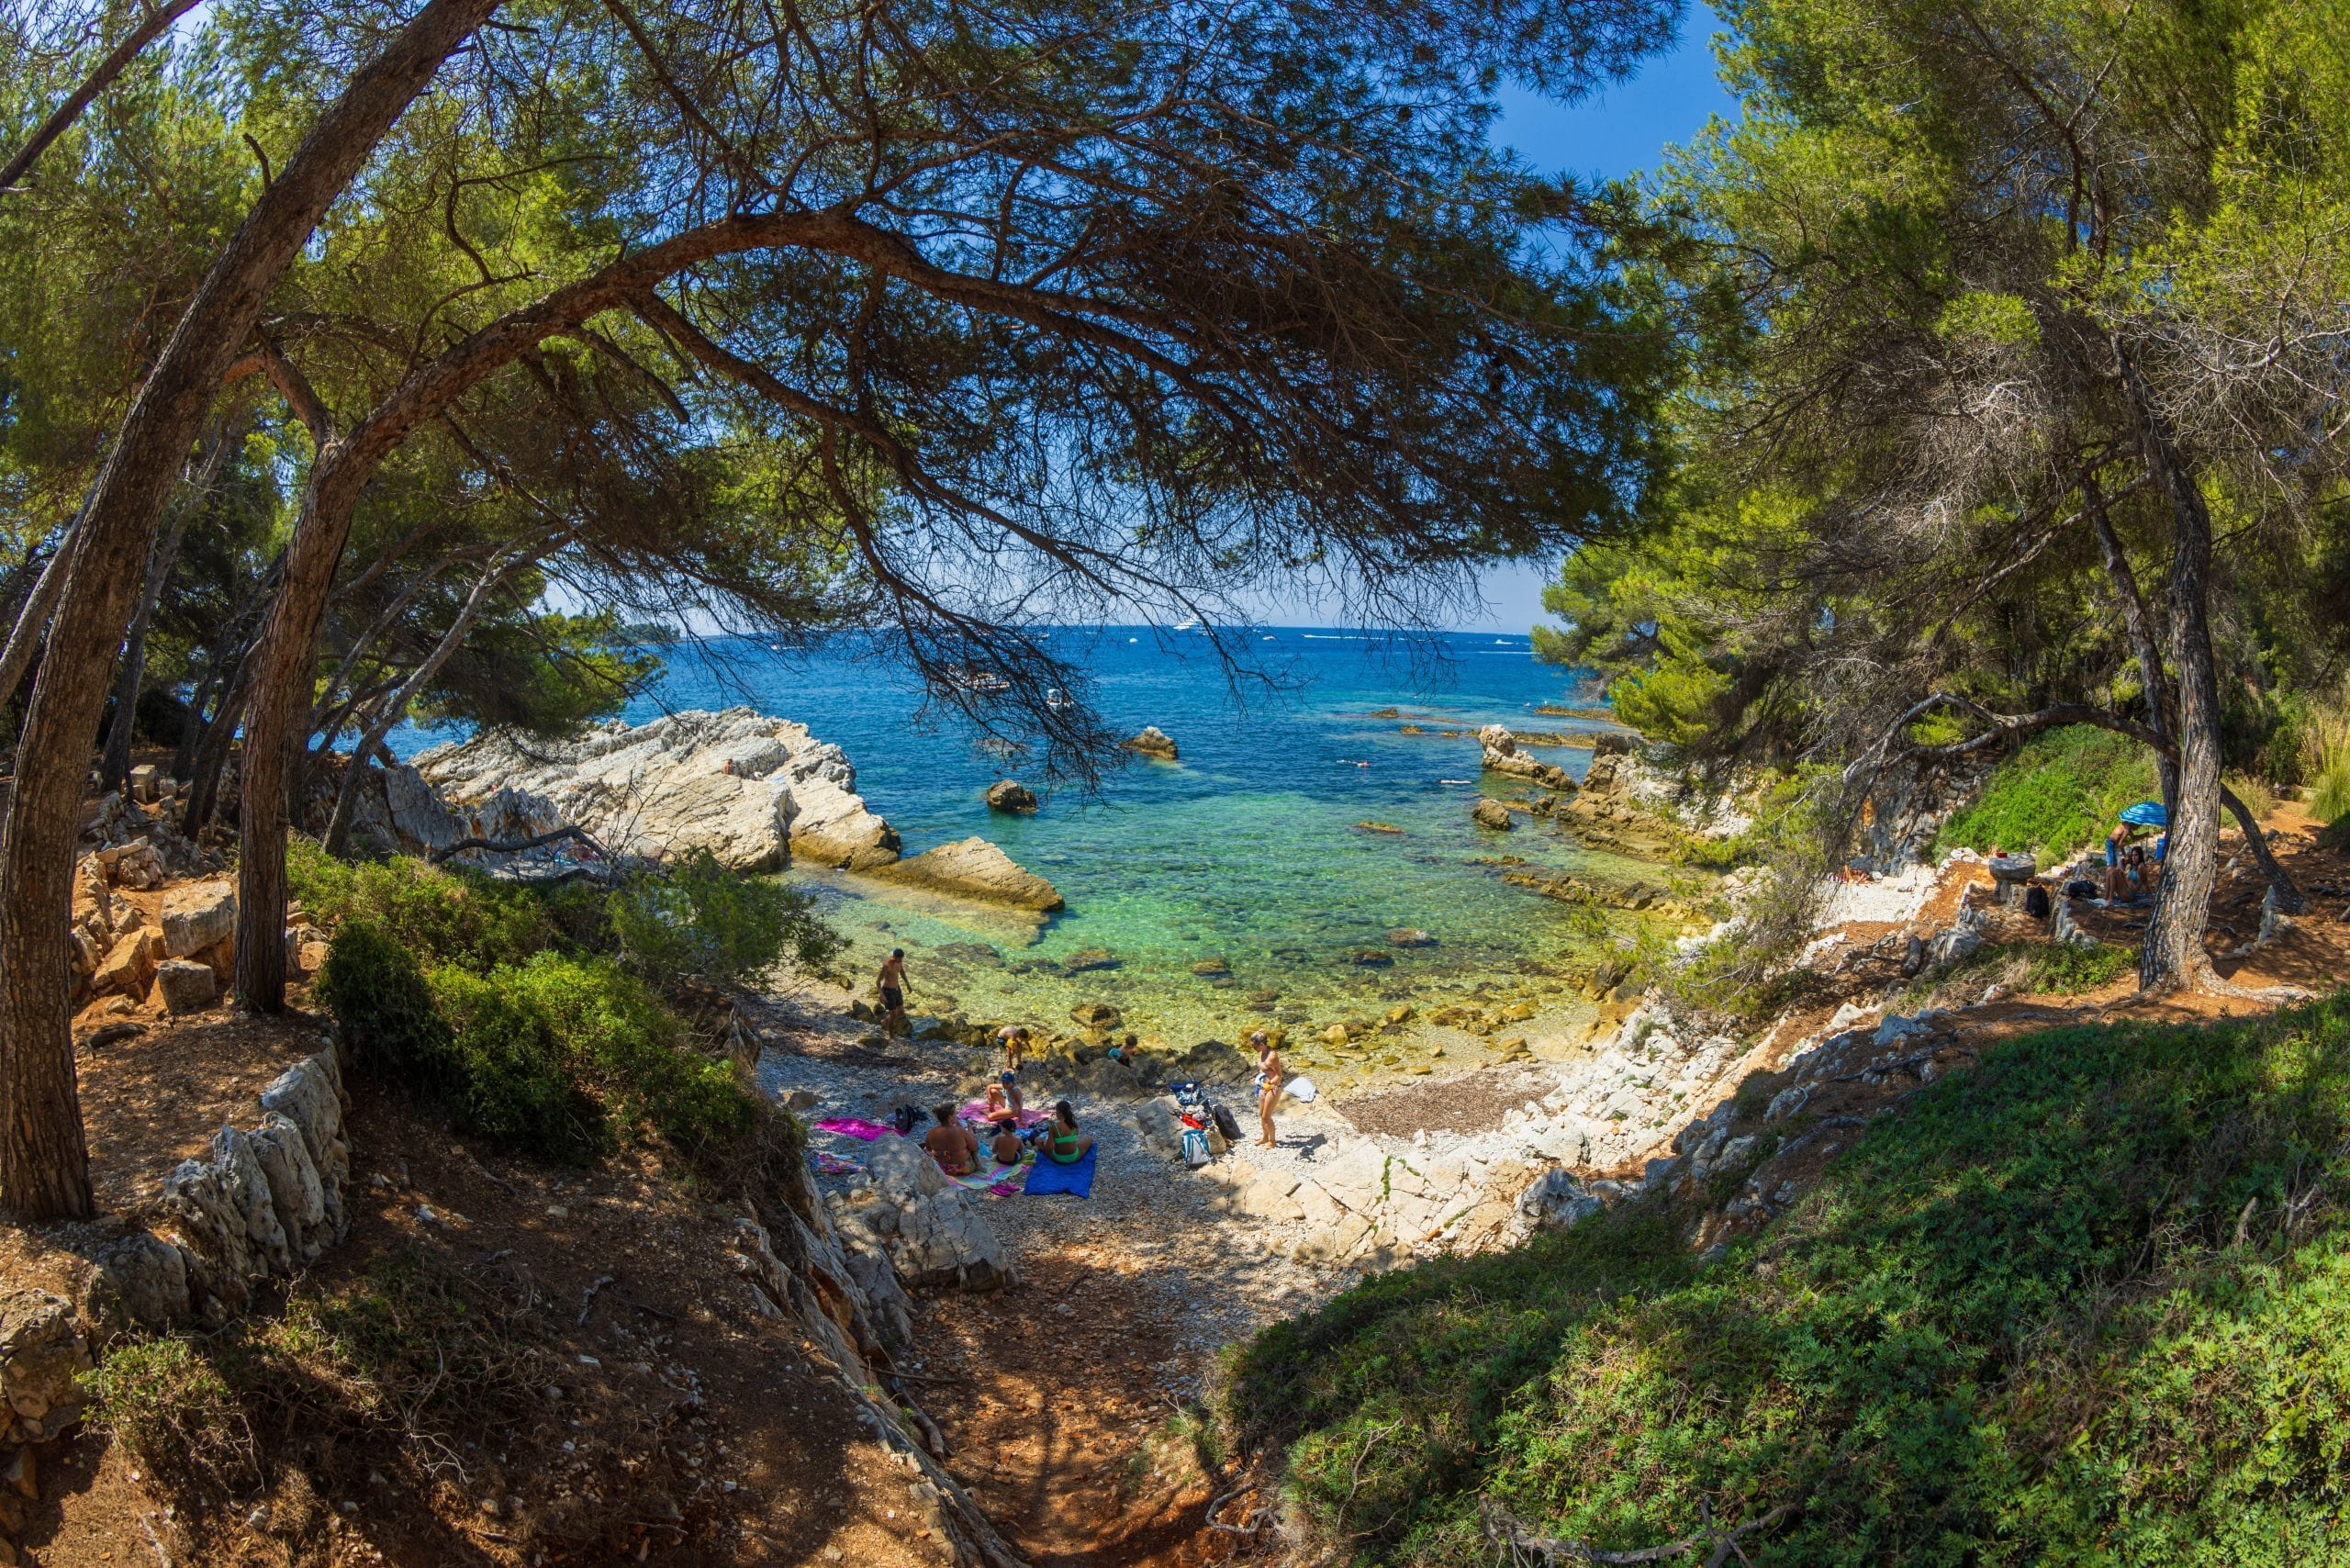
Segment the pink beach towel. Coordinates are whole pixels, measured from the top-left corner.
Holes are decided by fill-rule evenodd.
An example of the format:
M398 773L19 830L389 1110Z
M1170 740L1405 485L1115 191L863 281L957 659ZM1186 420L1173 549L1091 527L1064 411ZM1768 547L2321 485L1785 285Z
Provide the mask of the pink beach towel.
M984 1101L967 1103L961 1109L961 1119L982 1124L987 1121L988 1106ZM1023 1127L1037 1126L1048 1120L1048 1113L1031 1108L1022 1111L1018 1125Z
M882 1136L896 1133L891 1126L852 1117L828 1117L817 1121L812 1125L817 1130L834 1133L869 1142L877 1140Z

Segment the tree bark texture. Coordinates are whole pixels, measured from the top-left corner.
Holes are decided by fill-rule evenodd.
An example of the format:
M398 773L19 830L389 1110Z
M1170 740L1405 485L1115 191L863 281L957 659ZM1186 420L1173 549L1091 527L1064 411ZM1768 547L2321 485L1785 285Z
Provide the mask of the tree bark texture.
M240 889L235 989L242 1004L269 1014L283 1011L285 975L282 925L285 890L286 790L308 727L319 632L356 504L381 463L422 422L437 417L492 373L541 342L576 328L605 310L623 306L686 266L722 255L801 243L860 257L876 244L873 231L839 212L733 216L639 251L486 326L416 370L347 431L324 445L314 462L286 553L284 581L263 635L247 717L241 793Z
M2215 980L2204 942L2217 875L2220 793L2220 704L2208 610L2212 532L2208 510L2187 461L2175 445L2142 375L2125 350L2118 357L2145 460L2169 505L2174 540L2169 586L2177 703L2178 800L2169 815L2165 860L2140 960L2140 982L2144 992L2211 985Z
M494 9L498 0L429 0L383 52L358 72L265 190L194 294L128 413L95 483L67 561L66 575L19 744L17 780L0 837L0 1199L25 1218L87 1217L93 1206L72 1049L65 932L82 793L112 665L163 504L235 354L252 329L272 286L392 124L453 52Z

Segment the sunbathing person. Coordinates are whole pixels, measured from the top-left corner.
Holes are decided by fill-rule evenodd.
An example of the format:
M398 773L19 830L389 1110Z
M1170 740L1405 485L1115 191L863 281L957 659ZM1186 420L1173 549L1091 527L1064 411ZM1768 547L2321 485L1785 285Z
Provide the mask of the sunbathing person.
M1017 1127L1021 1114L1013 1108L1008 1102L1006 1090L1001 1083L991 1082L985 1089L985 1118L989 1123L1001 1126Z
M1026 1141L1015 1127L1006 1125L998 1127L993 1136L990 1150L992 1161L999 1166L1016 1166L1021 1163L1026 1149Z
M1080 1134L1073 1110L1067 1099L1056 1103L1052 1118L1046 1125L1048 1135L1044 1147L1045 1157L1058 1164L1074 1164L1083 1159L1095 1144L1090 1136Z
M924 1137L923 1147L947 1174L955 1176L969 1175L976 1170L979 1146L978 1138L956 1120L952 1105L942 1104L934 1108L933 1115L937 1124Z

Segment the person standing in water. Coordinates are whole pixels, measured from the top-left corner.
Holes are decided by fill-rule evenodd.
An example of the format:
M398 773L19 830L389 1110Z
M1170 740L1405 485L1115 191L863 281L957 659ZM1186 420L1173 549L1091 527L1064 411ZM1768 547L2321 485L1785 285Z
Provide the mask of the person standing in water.
M1265 1031L1253 1032L1249 1040L1258 1056L1258 1070L1255 1081L1261 1133L1260 1147L1270 1148L1277 1147L1274 1120L1274 1111L1282 1092L1284 1073L1281 1059Z
M879 969L878 987L885 1015L883 1020L885 1034L892 1036L901 1032L911 1035L911 1024L904 1010L906 981L903 948L894 948Z

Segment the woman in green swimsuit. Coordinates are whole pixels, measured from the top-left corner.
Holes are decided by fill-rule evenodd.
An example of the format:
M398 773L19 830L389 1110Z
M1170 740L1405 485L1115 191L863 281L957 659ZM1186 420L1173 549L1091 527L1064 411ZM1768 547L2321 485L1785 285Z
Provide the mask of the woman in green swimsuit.
M1072 1164L1080 1161L1092 1148L1095 1140L1079 1133L1073 1110L1067 1099L1056 1103L1052 1119L1047 1125L1044 1151L1046 1158L1057 1163Z

